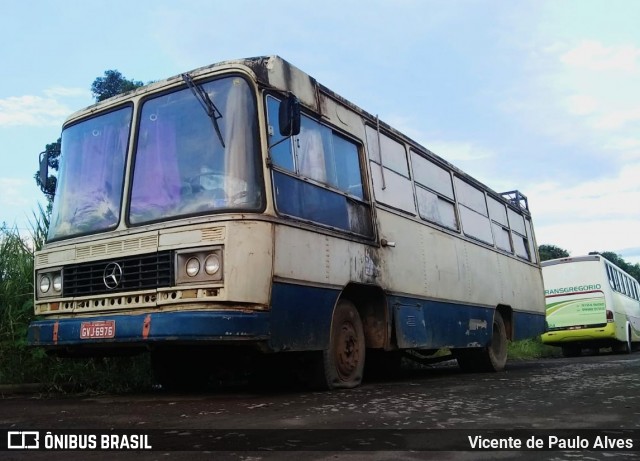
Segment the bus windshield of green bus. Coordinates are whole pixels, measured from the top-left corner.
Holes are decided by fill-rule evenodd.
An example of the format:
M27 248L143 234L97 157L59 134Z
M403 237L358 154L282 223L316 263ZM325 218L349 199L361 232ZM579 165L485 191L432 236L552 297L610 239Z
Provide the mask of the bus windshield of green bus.
M127 146L132 110L128 107L96 117L71 126L63 131L61 165L49 235L50 240L114 229L121 220L121 210L128 210L127 222L134 225L215 212L257 210L262 207L263 195L259 171L257 113L255 99L247 82L240 77L227 77L199 85L220 110L219 128L224 140L222 144L209 116L189 88L161 95L144 101L140 113L133 152L129 206L124 206L123 196Z

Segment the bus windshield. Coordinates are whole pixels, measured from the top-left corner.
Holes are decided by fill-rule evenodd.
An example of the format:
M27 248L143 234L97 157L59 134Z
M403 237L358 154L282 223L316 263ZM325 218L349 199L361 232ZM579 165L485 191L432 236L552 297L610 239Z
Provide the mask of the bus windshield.
M209 82L198 86L218 108L219 112L215 123L190 88L163 95L145 102L141 111L133 171L133 179L130 208L128 218L132 225L189 215L231 210L259 209L262 204L262 188L259 182L257 140L257 115L255 100L246 81L238 77L230 77Z
M63 131L60 173L48 240L105 231L115 228L121 220L121 210L128 210L127 223L134 225L171 219L183 216L237 210L256 210L262 207L263 195L258 168L257 115L255 99L246 81L238 77L228 77L204 83L199 87L219 109L217 127L190 88L186 88L146 100L141 107L133 151L131 192L128 207L123 205L123 196L127 146L133 109L128 107L74 124Z
M84 234L108 230L116 227L120 216L121 200L126 156L132 112L130 106L72 125L62 131L61 160L57 187L48 236L49 240L80 234Z

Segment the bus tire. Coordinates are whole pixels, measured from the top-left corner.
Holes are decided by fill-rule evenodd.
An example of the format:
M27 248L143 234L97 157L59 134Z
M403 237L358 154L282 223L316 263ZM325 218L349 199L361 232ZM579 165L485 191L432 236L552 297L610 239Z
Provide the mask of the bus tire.
M508 352L508 343L504 321L500 312L496 310L494 314L491 343L484 348L472 349L465 349L454 351L456 358L461 369L468 372L496 372L501 371L505 368Z
M340 299L337 304L333 313L330 332L329 348L323 351L314 376L311 383L312 387L325 390L343 388L354 388L361 384L364 368L366 347L363 326L358 311L350 300Z

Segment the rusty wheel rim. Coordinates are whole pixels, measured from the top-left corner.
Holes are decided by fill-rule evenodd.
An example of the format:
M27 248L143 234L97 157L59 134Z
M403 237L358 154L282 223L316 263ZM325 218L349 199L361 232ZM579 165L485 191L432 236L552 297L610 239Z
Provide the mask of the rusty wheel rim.
M343 380L349 380L357 369L360 361L360 357L361 353L359 345L358 335L354 325L350 322L346 322L341 325L336 342L336 367L339 377Z

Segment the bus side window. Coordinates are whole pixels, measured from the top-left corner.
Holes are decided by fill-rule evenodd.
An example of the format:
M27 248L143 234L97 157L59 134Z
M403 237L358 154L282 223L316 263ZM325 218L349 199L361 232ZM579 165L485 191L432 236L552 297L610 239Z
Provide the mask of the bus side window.
M619 292L621 292L621 288L618 271L615 269L613 270L614 276L615 290Z
M489 209L489 214L492 221L492 228L497 247L510 253L513 252L509 231L509 227L505 205L492 197L487 197L487 201Z
M625 275L624 274L625 289L625 293L626 295L631 297L632 295L631 291L629 278Z
M615 284L614 280L613 269L609 264L605 264L606 269L609 282L610 285L612 289L615 289Z
M411 159L416 187L416 192L419 216L424 219L454 230L459 230L459 226L455 210L455 200L453 190L451 175L448 171L423 157L411 149Z
M279 120L279 109L280 101L271 96L267 96L267 111L269 135L269 146L274 146L269 148L269 153L273 164L279 167L292 172L296 170L295 169L291 140L284 140L285 138L280 135Z
M484 192L456 177L454 181L458 202L458 208L462 225L462 229L465 235L492 245L494 244L492 230ZM528 259L528 253L523 243L522 252L518 255ZM522 226L522 234L525 234L524 223Z
M297 164L297 172L302 176L325 184L329 183L328 178L328 174L327 161L331 159L331 131L326 127L303 115L301 122L301 130L298 136L294 138L294 147L295 157Z
M404 145L370 126L366 124L366 141L370 164L375 199L379 202L414 215L416 214L413 186L410 178L406 156L406 149Z
M334 133L332 139L334 155L334 171L331 177L335 176L333 183L338 189L364 200L364 195L362 183L362 178L357 145L341 137Z

